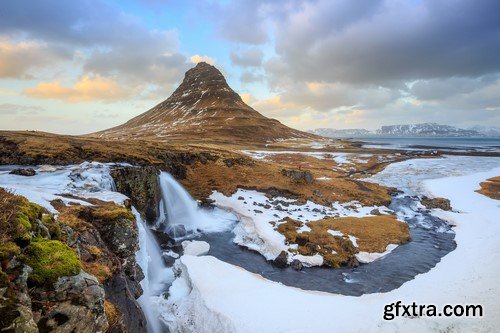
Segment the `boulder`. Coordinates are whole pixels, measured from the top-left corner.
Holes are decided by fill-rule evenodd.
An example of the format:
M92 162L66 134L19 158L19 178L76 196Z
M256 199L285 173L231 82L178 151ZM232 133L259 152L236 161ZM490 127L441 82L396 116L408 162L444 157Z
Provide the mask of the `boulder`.
M36 171L32 168L18 168L13 170L8 174L12 174L22 176L34 176L36 175Z
M290 266L294 269L298 271L302 270L303 266L302 262L296 259L295 259L291 262Z
M438 198L431 198L424 196L421 201L421 202L426 208L431 209L438 208L436 209L441 209L446 211L450 211L452 208L449 199L437 197Z
M189 255L198 256L206 255L209 251L210 250L210 246L207 242L203 241L183 241L182 244L183 249L185 255Z
M280 172L285 176L291 178L298 181L302 181L308 184L310 184L313 182L314 178L311 172L307 171L293 170L288 170L284 169Z
M44 303L40 308L34 307L39 316L38 327L41 332L54 331L65 333L75 332L92 333L90 332L106 331L108 324L104 309L105 294L104 290L95 277L83 271L77 275L69 277L61 277L54 285L54 290L36 289L31 292L32 300L39 304Z
M273 264L280 268L286 268L288 265L288 255L286 251L281 251L281 253L273 260Z

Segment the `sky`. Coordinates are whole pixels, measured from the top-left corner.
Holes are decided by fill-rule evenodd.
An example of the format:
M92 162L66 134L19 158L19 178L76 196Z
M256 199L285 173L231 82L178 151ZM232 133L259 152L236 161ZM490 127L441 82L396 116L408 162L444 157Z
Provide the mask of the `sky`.
M322 127L375 129L383 125L429 122L465 127L479 125L500 127L500 0L260 0L225 1L205 0L126 0L122 1L94 0L65 1L53 0L0 1L0 130L39 130L67 134L89 133L120 124L152 107L167 98L182 80L184 72L200 61L210 62L222 71L231 87L241 95L244 101L266 116L278 119L287 125L304 130Z

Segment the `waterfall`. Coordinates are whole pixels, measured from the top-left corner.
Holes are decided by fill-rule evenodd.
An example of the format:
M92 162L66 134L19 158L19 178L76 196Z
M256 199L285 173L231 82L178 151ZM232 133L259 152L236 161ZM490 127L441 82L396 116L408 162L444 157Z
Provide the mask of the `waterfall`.
M195 231L195 223L201 218L197 204L189 194L171 175L165 172L161 172L159 178L162 195L162 200L168 221L168 225L170 229L176 230L176 227L182 225L186 230Z
M164 232L177 239L186 236L186 233L199 232L197 231L212 232L223 231L230 227L236 219L233 215L216 208L210 211L199 208L197 203L190 195L169 173L161 172L159 176L159 181L162 197L160 202L159 217L157 221L157 227L161 227Z
M171 268L166 267L162 257L162 252L154 236L141 217L135 208L131 208L136 218L138 228L139 240L139 250L136 254L136 259L144 274L144 278L140 283L144 293L139 297L138 302L142 309L147 321L147 331L150 333L160 333L165 331L165 326L161 320L158 304L162 293L166 290L168 286L174 279L173 272Z

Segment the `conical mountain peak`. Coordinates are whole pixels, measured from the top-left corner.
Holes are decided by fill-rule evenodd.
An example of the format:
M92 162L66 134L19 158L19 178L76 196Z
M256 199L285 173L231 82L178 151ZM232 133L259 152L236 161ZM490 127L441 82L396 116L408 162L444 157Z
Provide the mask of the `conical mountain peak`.
M266 118L245 103L237 93L229 87L223 75L216 67L204 62L200 62L194 67L187 71L182 82L169 98L142 114L119 126L93 134L110 139L135 139L169 141L176 140L223 142L239 143L262 142L270 140L293 138L310 138L315 136L311 134L292 129L273 119Z

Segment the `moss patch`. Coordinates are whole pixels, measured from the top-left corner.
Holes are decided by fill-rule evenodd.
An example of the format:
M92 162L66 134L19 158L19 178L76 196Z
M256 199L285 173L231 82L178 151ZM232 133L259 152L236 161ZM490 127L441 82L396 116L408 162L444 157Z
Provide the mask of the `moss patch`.
M26 249L24 253L26 264L30 266L33 270L29 276L29 282L36 285L51 285L56 282L59 277L66 276L72 276L78 274L81 268L80 262L74 250L69 247L65 244L57 240L35 239Z

